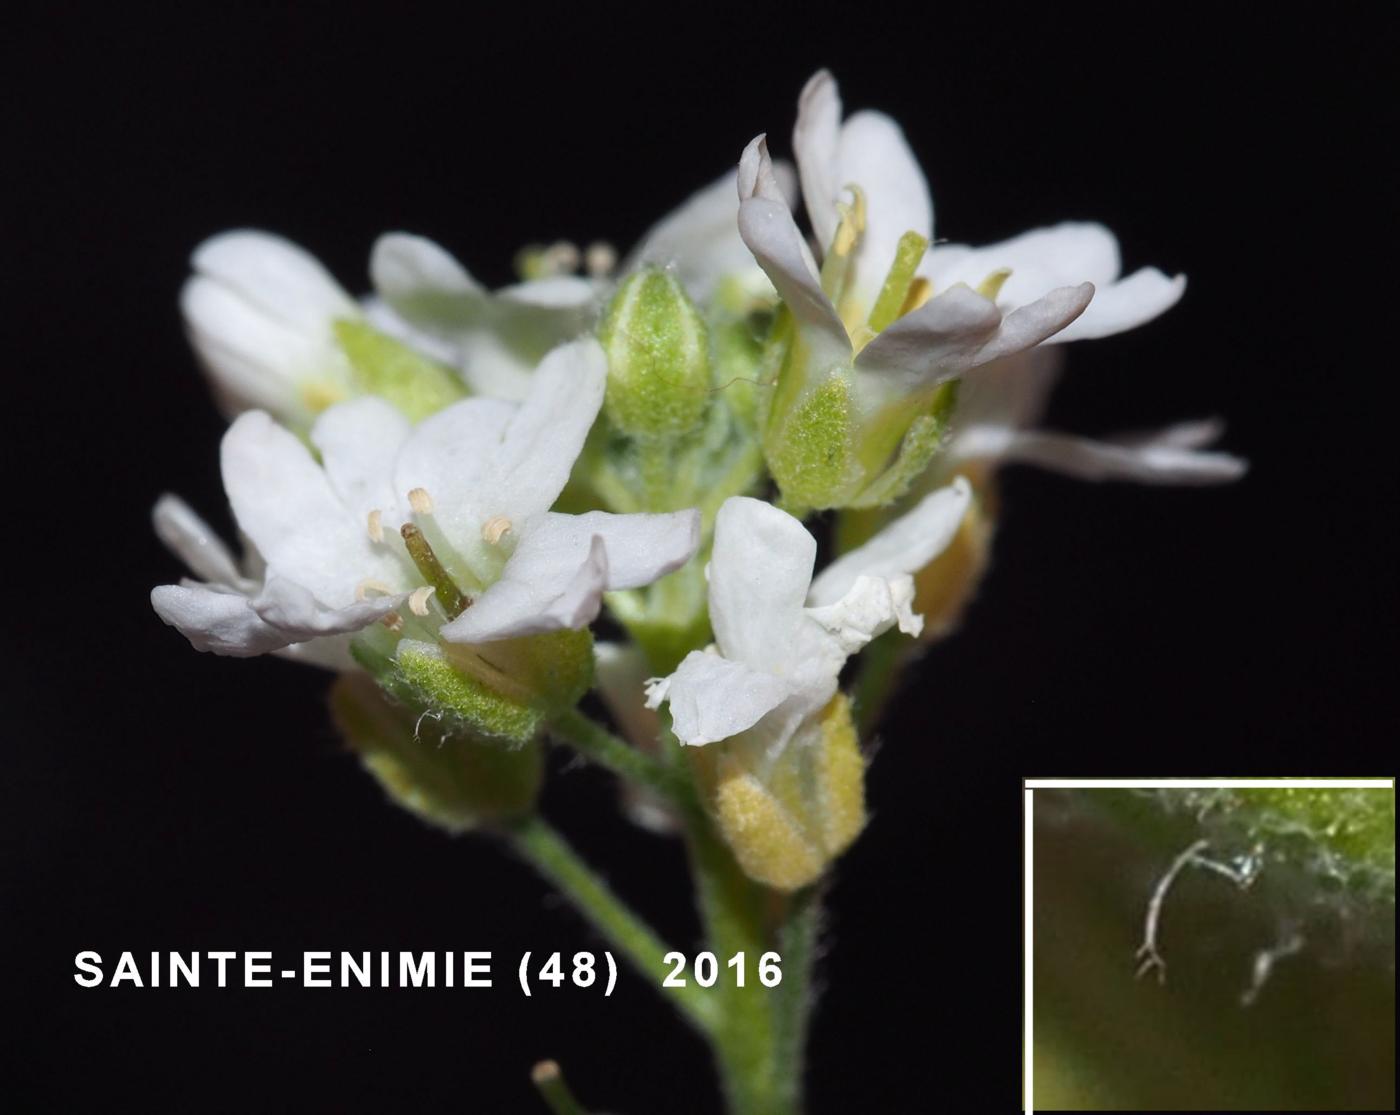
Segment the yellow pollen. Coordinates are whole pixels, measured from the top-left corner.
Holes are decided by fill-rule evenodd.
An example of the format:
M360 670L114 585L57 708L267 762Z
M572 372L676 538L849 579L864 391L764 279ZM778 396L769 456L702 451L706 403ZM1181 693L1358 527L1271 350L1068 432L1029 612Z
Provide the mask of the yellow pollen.
M506 516L495 516L485 522L482 528L482 535L484 540L491 545L497 544L505 534L512 530L512 523Z
M394 595L394 589L383 582L372 578L367 578L356 585L355 596L358 601L363 601L368 599L371 592L383 595Z
M434 507L432 499L426 490L420 486L409 491L408 498L411 508L415 513L422 514L432 513Z
M383 542L382 511L378 509L369 511L367 524L369 537L375 544Z
M435 590L430 586L422 586L414 591L409 598L409 607L413 614L421 617L428 615L427 601Z

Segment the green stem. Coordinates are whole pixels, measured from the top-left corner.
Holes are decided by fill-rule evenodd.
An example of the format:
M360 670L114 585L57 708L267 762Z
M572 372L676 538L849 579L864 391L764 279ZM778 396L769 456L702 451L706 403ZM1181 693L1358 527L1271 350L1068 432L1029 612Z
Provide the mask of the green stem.
M687 835L699 905L709 947L722 965L741 952L745 958L745 987L738 987L729 971L714 990L722 992L723 1022L711 1040L731 1115L794 1115L801 1110L802 1045L809 1003L806 989L810 950L801 946L805 932L792 933L792 916L807 909L805 895L790 901L747 878L698 805L686 811ZM784 981L776 988L764 988L758 974L761 957L768 951L779 951ZM797 947L796 967L791 966L785 949L789 943Z
M555 718L550 725L551 732L575 748L579 753L623 778L645 786L673 802L683 801L690 796L689 786L676 771L607 730L576 709L570 709Z
M778 934L778 951L781 957L783 980L773 992L774 1038L774 1074L783 1110L800 1111L808 1027L814 997L812 993L812 973L816 956L821 923L822 905L820 887L815 886L790 897Z
M662 982L669 968L663 957L671 950L626 904L619 899L586 862L581 859L562 836L540 817L532 816L513 823L506 831L516 851L573 903L601 935L618 950L646 980L663 991L687 1020L704 1034L713 1034L723 1023L721 1002L691 981L680 987L664 987Z

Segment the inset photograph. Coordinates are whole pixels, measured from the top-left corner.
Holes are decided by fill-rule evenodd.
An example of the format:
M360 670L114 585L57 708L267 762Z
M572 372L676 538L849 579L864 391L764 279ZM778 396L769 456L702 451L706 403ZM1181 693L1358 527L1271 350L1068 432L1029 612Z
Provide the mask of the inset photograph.
M1395 1109L1395 817L1393 779L1201 780L1156 783L1027 780L1027 1110L1243 1110L1326 1111Z

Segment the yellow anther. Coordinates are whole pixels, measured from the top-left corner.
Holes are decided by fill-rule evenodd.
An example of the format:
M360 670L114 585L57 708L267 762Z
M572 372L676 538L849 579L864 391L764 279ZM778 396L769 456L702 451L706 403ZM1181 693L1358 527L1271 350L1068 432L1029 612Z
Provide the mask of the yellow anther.
M345 399L345 391L337 384L323 380L309 380L301 384L300 393L307 408L312 414L318 414L334 404Z
M409 597L409 607L414 615L422 617L429 614L427 602L435 590L430 586L422 586L415 590Z
M409 491L408 498L411 509L417 514L431 514L434 508L433 502L428 492L423 487L417 487Z
M358 583L355 589L355 596L358 601L363 601L368 599L371 592L383 595L394 595L395 590L390 586L379 580L368 578Z
M512 530L512 523L506 516L495 516L483 523L482 532L483 539L490 545L496 545L504 535Z
M931 297L933 293L933 285L927 278L920 276L913 280L900 311L900 316L910 313L924 305Z
M383 542L382 510L377 509L369 511L367 526L369 536L373 542L377 544Z
M605 242L598 241L590 244L584 254L584 266L588 275L595 278L601 278L610 275L617 263L617 254L613 246Z
M833 242L832 251L840 255L849 255L855 248L866 227L866 204L863 192L858 186L851 184L846 187L852 198L851 203L837 202L837 208L842 216Z
M977 287L977 292L989 300L995 301L1005 283L1012 273L1010 268L1001 268L989 274Z

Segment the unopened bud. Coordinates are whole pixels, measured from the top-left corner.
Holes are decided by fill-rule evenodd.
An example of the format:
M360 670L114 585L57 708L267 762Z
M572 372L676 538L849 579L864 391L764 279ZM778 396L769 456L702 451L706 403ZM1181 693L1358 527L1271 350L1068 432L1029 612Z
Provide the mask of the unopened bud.
M641 439L673 439L689 433L701 423L709 398L711 379L708 330L702 317L675 276L651 267L632 274L622 285L607 312L599 334L609 360L609 373L605 406L609 418L620 431Z

